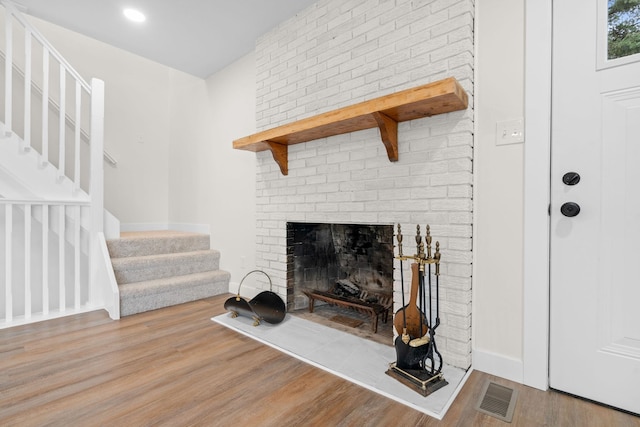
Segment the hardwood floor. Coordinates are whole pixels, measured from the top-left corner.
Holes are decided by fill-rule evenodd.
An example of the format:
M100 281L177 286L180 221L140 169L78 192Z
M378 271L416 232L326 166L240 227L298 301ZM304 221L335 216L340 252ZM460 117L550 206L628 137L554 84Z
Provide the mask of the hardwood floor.
M512 426L640 426L640 418L555 392L543 392L478 372L472 374L444 419L440 421L314 367L212 322L209 318L224 312L223 304L228 294L203 300L136 315L113 321L100 311L0 331L0 426L132 426L163 425L246 426L503 426L508 424L473 410L485 378L520 390Z

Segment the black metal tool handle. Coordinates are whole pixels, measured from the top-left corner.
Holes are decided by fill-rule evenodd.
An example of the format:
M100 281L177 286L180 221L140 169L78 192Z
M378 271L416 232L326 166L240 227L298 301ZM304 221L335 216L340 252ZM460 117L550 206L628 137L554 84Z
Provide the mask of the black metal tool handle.
M401 231L401 226L398 222L397 229L397 236L399 258L400 270L401 286L402 306L404 309L405 305L405 295L403 273L402 246L402 241L403 239ZM409 340L409 336L407 333L407 329L406 314L405 310L402 310L403 320L403 330L401 334L402 338L401 338L404 343L407 344Z

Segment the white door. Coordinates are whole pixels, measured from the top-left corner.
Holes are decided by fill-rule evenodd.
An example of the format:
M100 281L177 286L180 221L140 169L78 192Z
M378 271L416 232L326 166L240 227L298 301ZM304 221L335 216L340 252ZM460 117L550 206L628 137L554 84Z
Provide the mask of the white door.
M608 60L607 38L608 10L615 0L559 0L553 2L553 63L551 185L550 386L554 388L640 414L640 54ZM627 16L615 15L622 20L632 16L627 10Z

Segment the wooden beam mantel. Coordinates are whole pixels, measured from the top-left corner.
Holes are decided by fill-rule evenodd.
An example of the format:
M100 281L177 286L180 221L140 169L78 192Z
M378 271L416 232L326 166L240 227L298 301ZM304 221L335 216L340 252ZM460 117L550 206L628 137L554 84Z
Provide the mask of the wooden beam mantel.
M385 147L390 161L398 161L398 145L397 124L401 122L466 109L468 104L467 94L455 78L451 77L445 79L317 115L267 130L233 141L233 148L257 152L270 150L283 175L288 175L288 146L318 139L371 128L379 128L382 141Z

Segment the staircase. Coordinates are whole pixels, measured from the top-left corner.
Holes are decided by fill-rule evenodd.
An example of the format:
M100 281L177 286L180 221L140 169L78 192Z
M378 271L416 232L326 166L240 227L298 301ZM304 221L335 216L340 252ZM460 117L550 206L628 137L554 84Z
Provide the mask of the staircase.
M216 295L228 291L229 273L219 270L219 253L210 249L209 236L190 233L166 232L120 234L120 222L104 210L104 160L116 165L115 160L104 151L104 82L94 78L88 83L22 14L10 0L0 0L0 97L4 102L0 103L0 329L103 308L114 318Z
M120 315L125 316L213 296L228 292L230 274L219 269L220 252L210 249L210 237L205 234L171 231L150 231L148 232L122 232L120 239L109 239L107 244L120 294Z
M111 317L117 318L118 295L106 248L103 175L104 113L104 83L98 79L84 80L36 28L32 26L10 0L0 0L0 90L0 154L0 329L98 309L106 309Z

